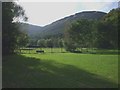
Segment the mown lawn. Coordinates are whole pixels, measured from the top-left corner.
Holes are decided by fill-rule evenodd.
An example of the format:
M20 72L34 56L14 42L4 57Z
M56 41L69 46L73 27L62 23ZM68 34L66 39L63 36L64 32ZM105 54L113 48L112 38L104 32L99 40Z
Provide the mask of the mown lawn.
M67 87L72 88L95 88L103 87L101 88L108 87L118 87L118 55L111 55L91 54L83 54L65 53L46 53L42 54L25 54L8 56L3 58L3 87L14 87L21 88L19 87L32 88L30 87L39 88L63 88Z

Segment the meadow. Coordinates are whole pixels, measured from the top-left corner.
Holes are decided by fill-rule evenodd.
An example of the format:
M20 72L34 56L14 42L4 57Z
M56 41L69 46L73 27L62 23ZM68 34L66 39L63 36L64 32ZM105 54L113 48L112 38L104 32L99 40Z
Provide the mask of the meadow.
M90 53L86 54L70 53L63 50L63 53L61 53L61 49L57 49L54 49L54 53L50 53L50 49L44 49L45 51L45 53L41 53L37 54L38 53L32 53L33 51L30 53L26 53L3 57L3 87L22 88L20 87L27 88L74 88L117 88L118 86L118 55L116 54L88 54Z

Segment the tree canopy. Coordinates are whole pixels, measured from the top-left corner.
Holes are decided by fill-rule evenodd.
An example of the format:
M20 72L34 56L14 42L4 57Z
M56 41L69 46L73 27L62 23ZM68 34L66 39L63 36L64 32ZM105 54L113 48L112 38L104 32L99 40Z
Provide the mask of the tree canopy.
M25 21L27 20L27 18L25 14L25 12L22 7L17 4L14 2L3 2L2 5L2 54L5 55L9 54L14 53L14 51L19 45L18 40L20 36L21 38L21 34L22 34L19 29L19 25L16 23L19 23L19 19L21 19Z
M66 50L70 51L74 51L78 48L93 48L110 49L118 49L118 20L120 19L118 19L120 15L120 9L118 8L112 10L100 20L96 21L98 20L93 20L81 19L75 22L70 25L69 26L66 30L64 36Z
M120 9L118 8L116 9L114 9L109 12L99 23L98 28L99 37L97 38L99 38L98 41L98 48L109 48L107 49L111 48L116 49L118 48L118 35L119 27L118 29L119 24L118 26L119 22L118 23L119 18L118 18L120 15Z

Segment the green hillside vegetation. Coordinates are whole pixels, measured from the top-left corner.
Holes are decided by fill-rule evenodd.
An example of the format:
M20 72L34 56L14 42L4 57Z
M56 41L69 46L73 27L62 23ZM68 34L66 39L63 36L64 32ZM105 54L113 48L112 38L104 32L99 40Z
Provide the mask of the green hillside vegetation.
M23 30L27 32L30 38L35 39L45 38L56 37L63 37L64 29L67 27L68 23L74 22L74 21L82 19L87 19L92 20L90 19L95 20L100 20L105 14L106 16L106 13L97 11L86 11L84 12L76 13L76 14L63 18L52 23L43 27L33 25L24 23L19 24L21 25L19 26L23 28L20 29Z
M44 27L43 26L43 30L40 30L40 33L38 32L35 37L30 39L29 45L37 45L41 47L63 47L67 49L65 50L72 51L78 50L84 48L88 48L95 49L93 48L102 49L118 49L118 23L119 7L118 9L114 9L112 10L107 14L101 12L93 12L95 11L77 13L77 14L64 18L53 23ZM60 40L62 40L62 46L59 45ZM51 45L48 45L50 40L51 41L52 41ZM59 27L59 25L60 25L65 25L61 27L63 28ZM47 27L48 27L48 29L44 29ZM96 13L97 13L98 16L96 16ZM50 34L50 33L54 33L55 34ZM52 28L54 29L51 29Z

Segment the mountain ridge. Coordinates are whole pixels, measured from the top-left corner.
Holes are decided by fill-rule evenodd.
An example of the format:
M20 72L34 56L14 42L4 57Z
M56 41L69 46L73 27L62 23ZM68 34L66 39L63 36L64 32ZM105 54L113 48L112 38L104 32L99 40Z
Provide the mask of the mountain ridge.
M77 20L83 19L94 20L99 20L107 14L107 13L99 11L84 11L82 12L76 13L72 15L62 18L51 23L45 26L31 25L33 24L23 23L29 28L24 28L24 27L23 25L24 30L27 31L28 35L32 38L43 38L49 36L56 36L54 35L58 36L57 35L59 36L60 34L62 35L64 31L65 26L69 23L73 22ZM29 29L27 30L24 29Z

